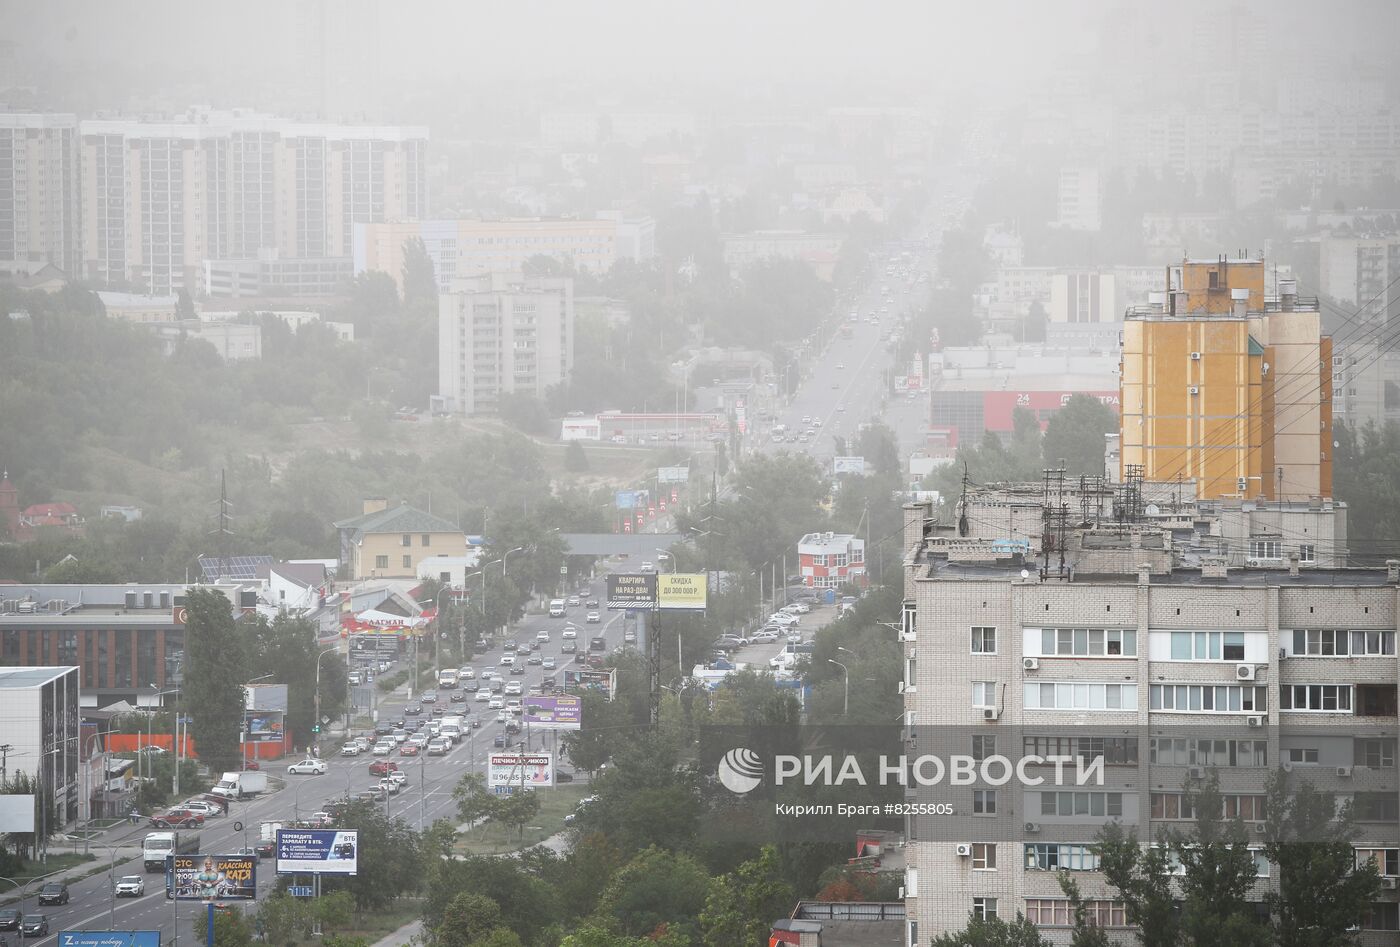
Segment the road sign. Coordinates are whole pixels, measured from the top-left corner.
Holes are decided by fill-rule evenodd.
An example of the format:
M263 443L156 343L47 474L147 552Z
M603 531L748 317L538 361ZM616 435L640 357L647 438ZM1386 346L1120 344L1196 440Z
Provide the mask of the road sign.
M288 886L288 894L293 897L301 897L306 898L313 897L314 893L314 886Z
M502 796L511 795L515 787L513 786L495 786L490 788L495 795Z
M161 938L160 931L60 931L58 939L58 947L160 947Z

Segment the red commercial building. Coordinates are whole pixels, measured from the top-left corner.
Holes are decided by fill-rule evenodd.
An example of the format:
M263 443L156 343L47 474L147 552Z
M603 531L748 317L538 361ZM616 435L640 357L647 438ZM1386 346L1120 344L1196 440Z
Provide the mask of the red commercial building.
M847 583L864 586L867 582L864 542L853 535L826 532L806 534L798 543L798 566L805 586L816 588L834 588Z

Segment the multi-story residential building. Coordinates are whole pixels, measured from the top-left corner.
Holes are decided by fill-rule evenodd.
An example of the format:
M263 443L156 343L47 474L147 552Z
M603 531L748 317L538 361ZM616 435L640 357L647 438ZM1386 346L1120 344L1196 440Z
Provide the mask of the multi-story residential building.
M813 233L802 231L773 231L721 235L724 262L735 275L752 264L772 259L798 260L809 264L820 279L830 281L844 240L840 235Z
M340 567L342 579L415 579L423 559L441 556L461 557L469 554L468 539L461 529L449 521L405 504L390 508L386 499L378 497L364 499L362 515L334 523L340 538Z
M1222 259L1187 261L1172 270L1168 292L1145 307L1131 307L1125 314L1122 357L1122 470L1140 466L1145 480L1195 479L1200 498L1261 497L1276 499L1332 495L1332 357L1331 338L1322 335L1318 300L1298 297L1293 280L1280 281L1278 295L1266 297L1264 261Z
M906 823L908 945L963 928L970 916L1024 914L1055 944L1069 944L1072 920L1056 872L1071 871L1098 922L1117 945L1137 942L1091 847L1102 826L1117 821L1144 846L1153 845L1162 829L1190 827L1189 782L1218 775L1224 816L1245 821L1260 877L1250 899L1261 902L1278 880L1262 849L1266 778L1280 767L1354 804L1357 859L1375 859L1386 878L1400 877L1400 787L1396 775L1397 679L1396 636L1400 591L1400 562L1381 568L1303 568L1296 557L1286 567L1234 569L1215 557L1190 565L1171 528L1134 522L1079 529L1053 527L1056 548L1032 555L1028 544L966 537L934 520L925 504L906 506L903 694L909 753L1009 761L1020 775L989 765L964 785L911 786L909 801L950 806L955 815L912 816ZM1395 881L1389 881L1359 922L1363 945L1391 944L1397 925ZM1063 777L1027 757L1069 757ZM1079 763L1102 766L1099 776L1079 785L1074 772Z
M805 534L797 543L798 571L806 586L817 588L835 588L848 583L863 585L866 579L865 542L853 535L826 532Z
M1356 310L1356 315L1366 321L1384 324L1391 318L1400 317L1400 235L1392 233L1366 236L1348 236L1326 235L1320 239L1320 293Z
M1344 343L1335 349L1332 358L1332 399L1334 418L1345 421L1354 431L1372 422L1382 426L1391 421L1400 421L1400 352L1386 348L1374 334L1367 333L1368 337Z
M82 786L80 734L78 667L72 666L35 665L27 667L0 666L0 718L5 721L5 765L8 775L24 770L50 795L54 805L51 817L58 820L59 825L48 825L49 831L58 831L78 818Z
M154 295L107 291L99 291L97 295L108 318L139 324L172 323L179 319L179 297L175 295Z
M175 121L87 120L80 123L82 156L83 256L87 275L96 281L138 283L151 292L195 291L206 281L205 262L239 261L285 260L321 261L351 256L355 224L427 214L426 152L427 132L424 128L310 124L246 112L191 114Z
M78 669L81 706L98 708L123 700L137 707L160 703L154 694L176 684L184 654L184 584L141 583L128 585L50 584L5 586L0 593L0 666L32 668L73 665ZM229 597L231 611L255 606L257 592L235 582L207 586Z
M565 381L573 367L575 318L572 279L523 278L520 274L495 273L453 281L452 290L439 297L439 390L434 409L472 414L493 412L503 394L526 393L542 398L551 387Z
M80 262L80 226L78 126L75 114L0 113L0 261L46 261L74 275Z
M1098 231L1102 225L1100 182L1100 173L1096 167L1068 167L1060 169L1058 181L1057 214L1057 226L1073 230Z
M420 238L434 266L440 289L446 292L456 278L519 270L533 256L548 256L590 273L605 273L619 258L641 263L655 255L654 221L649 218L600 217L596 219L549 218L426 220L399 220L357 227L354 238L354 272L379 271L390 274L401 285L405 242Z
M1086 323L1117 322L1123 309L1114 306L1117 299L1114 276L1109 273L1086 272L1055 273L1051 280L1048 316L1051 323Z

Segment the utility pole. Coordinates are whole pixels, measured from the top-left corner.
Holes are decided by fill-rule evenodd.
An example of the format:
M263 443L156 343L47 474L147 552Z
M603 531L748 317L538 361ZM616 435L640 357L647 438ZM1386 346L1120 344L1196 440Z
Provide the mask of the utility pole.
M7 763L8 753L14 749L13 745L9 744L4 744L0 746L0 782L3 782L7 776Z

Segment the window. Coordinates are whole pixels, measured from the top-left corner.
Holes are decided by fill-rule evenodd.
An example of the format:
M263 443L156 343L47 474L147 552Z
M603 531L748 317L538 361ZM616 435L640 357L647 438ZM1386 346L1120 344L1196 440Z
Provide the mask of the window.
M1187 821L1195 818L1194 807L1185 793L1177 792L1152 792L1150 796L1150 818L1154 820ZM1265 817L1266 796L1246 794L1223 794L1222 799L1222 817L1226 819L1240 818L1244 821L1262 821Z
M972 681L972 707L977 708L994 708L996 704L996 682L990 681Z
M974 760L979 761L984 760L996 754L996 738L992 735L974 735L971 739L971 754Z
M1251 540L1249 546L1249 558L1262 559L1281 559L1281 547L1278 540Z
M1314 563L1317 561L1316 552L1316 546L1313 544L1300 544L1298 548L1299 550L1299 558L1301 563Z
M997 899L989 897L974 897L972 900L972 917L982 919L998 918L997 909Z
M1039 926L1068 927L1074 924L1074 913L1067 898L1027 898L1025 916L1033 924ZM1128 926L1123 903L1100 899L1085 901L1089 923L1102 928Z
M1353 810L1356 820L1360 822L1393 822L1400 818L1400 801L1393 792L1357 792L1353 798Z
M1377 848L1373 849L1359 848L1356 852L1356 863L1358 867L1362 867L1369 861L1374 863L1380 875L1388 877L1400 876L1400 848Z
M1359 684L1355 687L1356 699L1356 715L1361 716L1397 716L1397 688L1393 685Z
M1259 878L1269 878L1271 871L1271 864L1261 848L1248 848L1254 861L1255 876ZM1181 862L1179 853L1174 849L1167 852L1168 871L1173 875L1184 876L1186 872L1185 866Z
M1395 641L1395 632L1388 630L1367 630L1363 631L1353 631L1351 636L1352 654L1356 656L1392 656L1396 654Z
M406 534L401 535L401 545L404 547L411 547L411 534Z
M1364 912L1361 922L1361 927L1366 930L1395 931L1400 930L1400 905L1395 902L1372 903L1368 911Z
M1023 750L1025 756L1036 756L1046 759L1057 757L1078 758L1088 763L1101 758L1109 765L1135 765L1138 761L1138 739L1134 737L1076 737L1028 736L1023 738Z
M402 567L405 569L412 569L412 555L402 555Z
M1024 701L1026 709L1057 710L1135 710L1137 705L1136 684L1061 682L1025 682L1024 687Z
M1293 764L1314 765L1318 763L1319 753L1318 748L1290 748L1281 751L1285 762Z
M1026 843L1025 848L1025 869L1033 871L1055 871L1059 870L1080 871L1093 871L1099 869L1099 857L1088 844Z
M1352 707L1352 689L1351 685L1327 684L1280 685L1280 710L1319 712L1350 712Z
M973 843L972 848L972 870L992 871L997 869L996 858L996 843Z
M1041 628L1041 652L1043 656L1116 657L1136 656L1135 632L1131 630L1080 628Z
M992 627L971 627L971 652L975 654L996 654L997 650L996 643L996 629Z
M1040 815L1045 816L1072 817L1077 816L1108 817L1122 817L1122 793L1116 792L1063 791L1048 791L1040 793Z
M1171 661L1200 661L1217 660L1239 662L1245 659L1244 632L1198 632L1180 631L1171 633Z
M973 813L983 815L995 815L997 811L997 790L973 790Z
M1357 738L1354 742L1354 765L1377 769L1395 767L1397 740L1393 738Z
M375 561L375 569L388 569L389 556L385 555L377 555Z
M915 690L917 666L915 649L911 649L905 661L905 665L904 688L906 692Z
M1157 711L1193 713L1257 713L1267 709L1267 688L1262 686L1214 685L1155 684L1150 686L1150 710Z
M421 534L420 541L420 545L423 547L430 547L430 534L426 533Z

